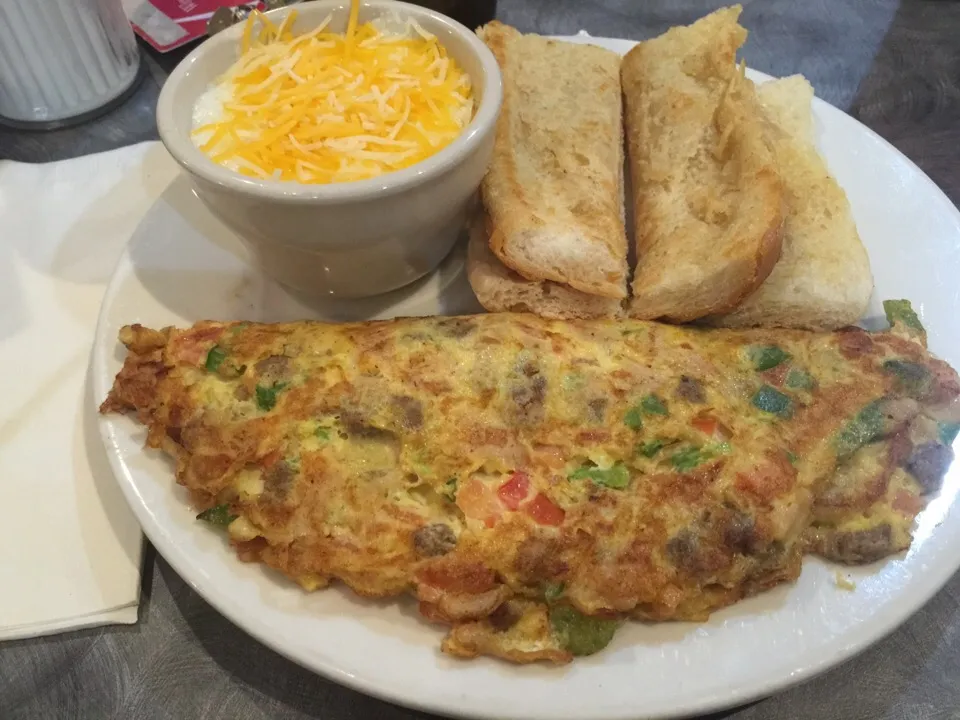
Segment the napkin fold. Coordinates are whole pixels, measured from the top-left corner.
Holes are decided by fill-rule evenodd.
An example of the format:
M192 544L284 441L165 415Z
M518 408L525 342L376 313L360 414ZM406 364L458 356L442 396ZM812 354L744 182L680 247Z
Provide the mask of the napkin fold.
M177 173L176 166L159 143L152 142L65 161L38 165L0 161L0 640L35 636L104 624L137 622L142 550L142 533L112 474L97 430L94 399L88 381L88 362L101 299L117 259L142 217Z

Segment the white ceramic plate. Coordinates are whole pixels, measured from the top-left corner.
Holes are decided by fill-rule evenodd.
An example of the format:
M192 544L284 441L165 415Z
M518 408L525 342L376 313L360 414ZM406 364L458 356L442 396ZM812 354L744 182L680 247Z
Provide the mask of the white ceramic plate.
M174 483L170 465L156 453L142 451L144 433L131 419L113 416L101 419L101 430L118 479L149 539L181 575L216 608L255 637L298 663L355 689L405 705L457 716L543 720L666 717L707 711L751 700L831 667L878 640L913 613L938 590L960 565L960 509L954 501L960 486L960 468L949 472L942 494L921 515L914 545L906 555L844 574L857 585L852 593L837 587L836 567L808 558L800 580L720 612L705 624L628 625L605 652L563 668L517 667L493 660L457 661L439 653L440 631L419 619L411 602L365 602L338 588L310 594L258 566L238 563L222 536L197 523L182 491ZM312 317L335 319L478 311L462 272L462 247L432 276L411 289L369 301L316 309L302 307L248 266L235 238L206 212L181 178L172 185L135 232L106 293L96 340L93 368L97 398L105 397L122 356L115 337L121 325L138 321L149 326L187 325L204 318L274 321ZM929 330L931 350L960 368L960 300L955 279L960 275L960 213L921 171L878 136L835 108L815 100L814 111L820 147L851 200L856 220L872 261L877 287L870 315L881 315L880 298L911 298ZM633 42L593 39L594 43L625 53Z

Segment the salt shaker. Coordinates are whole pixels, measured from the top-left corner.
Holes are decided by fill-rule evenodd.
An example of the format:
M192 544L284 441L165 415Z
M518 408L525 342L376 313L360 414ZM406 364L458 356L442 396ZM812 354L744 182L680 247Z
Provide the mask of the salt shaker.
M122 98L138 78L140 57L135 38L122 6L122 0L0 0L0 123L22 126L59 126L83 119L105 109Z

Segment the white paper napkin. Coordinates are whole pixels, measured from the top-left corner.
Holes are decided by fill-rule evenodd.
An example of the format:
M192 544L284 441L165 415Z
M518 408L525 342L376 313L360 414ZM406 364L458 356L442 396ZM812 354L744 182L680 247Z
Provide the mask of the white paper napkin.
M134 623L138 616L142 534L112 475L95 425L94 402L87 381L88 359L102 295L118 256L141 218L177 172L173 162L159 143L147 143L110 152L55 163L32 165L0 161L0 640L33 636L110 623Z

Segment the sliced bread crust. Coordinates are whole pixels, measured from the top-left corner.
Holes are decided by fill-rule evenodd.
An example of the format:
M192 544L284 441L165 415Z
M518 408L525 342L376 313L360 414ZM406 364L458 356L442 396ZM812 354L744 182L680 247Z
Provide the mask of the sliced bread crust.
M490 249L489 236L490 220L479 212L470 227L467 264L467 276L476 296L485 309L492 312L528 312L552 319L583 319L603 317L618 317L622 315L622 300L587 294L562 284L549 281L536 281L528 280L505 266Z
M781 259L764 283L730 314L710 319L711 324L729 327L763 326L831 330L856 323L865 313L874 286L869 260L856 228L848 199L817 150L813 136L811 103L814 95L813 88L803 76L797 75L760 85L758 94L768 117L777 128L774 145L784 176L787 212Z
M684 322L732 310L767 278L780 257L783 219L783 188L767 125L753 84L736 64L735 54L746 38L746 30L738 24L740 6L719 10L690 26L673 28L659 37L639 44L625 56L622 66L628 153L632 179L637 260L629 312L632 317Z
M491 166L482 184L482 197L495 229L490 247L503 263L530 280L551 280L590 294L622 299L627 293L627 243L623 213L623 130L619 54L597 47L552 40L536 35L525 35L497 21L477 30L496 57L503 73L504 96Z

